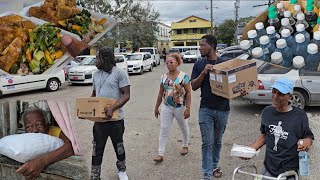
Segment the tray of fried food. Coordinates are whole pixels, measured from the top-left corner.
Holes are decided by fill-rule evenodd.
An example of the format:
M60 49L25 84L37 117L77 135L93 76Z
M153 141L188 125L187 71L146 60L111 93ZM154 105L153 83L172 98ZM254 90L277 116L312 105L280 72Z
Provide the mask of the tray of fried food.
M95 12L76 5L76 0L45 0L45 1L26 7L19 14L30 17L35 17L42 20L53 23L58 27L75 34L79 36L83 42L85 42L91 45L98 41L98 40L113 28L116 23L115 19L105 15L101 14Z

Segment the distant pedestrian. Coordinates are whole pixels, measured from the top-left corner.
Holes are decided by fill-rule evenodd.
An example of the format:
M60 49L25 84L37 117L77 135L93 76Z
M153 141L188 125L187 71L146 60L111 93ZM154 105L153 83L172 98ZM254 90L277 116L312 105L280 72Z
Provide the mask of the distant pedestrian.
M174 118L176 119L180 128L182 132L183 138L183 146L180 152L182 156L188 153L189 135L188 119L190 116L191 94L190 80L187 74L177 69L177 68L182 62L181 58L177 53L168 55L168 59L166 63L168 72L162 75L159 93L158 95L154 113L157 118L160 114L160 127L159 144L158 155L154 159L154 161L159 162L163 161L163 154L164 156L166 142L169 136L172 123ZM161 104L160 110L159 112L159 107Z
M166 48L163 48L162 55L164 59L164 62L166 62L166 54L167 56Z

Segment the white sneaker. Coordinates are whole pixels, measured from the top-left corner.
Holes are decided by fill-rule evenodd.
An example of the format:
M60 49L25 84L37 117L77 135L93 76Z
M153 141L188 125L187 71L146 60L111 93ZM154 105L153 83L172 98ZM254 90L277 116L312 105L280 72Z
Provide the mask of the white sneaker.
M127 176L126 172L121 171L119 172L118 173L119 180L128 180L128 176Z

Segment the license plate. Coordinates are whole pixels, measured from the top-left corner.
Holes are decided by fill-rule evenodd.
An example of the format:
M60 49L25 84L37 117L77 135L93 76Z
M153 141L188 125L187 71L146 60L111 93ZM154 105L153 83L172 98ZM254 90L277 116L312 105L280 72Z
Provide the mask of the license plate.
M78 80L78 77L73 77L74 80Z

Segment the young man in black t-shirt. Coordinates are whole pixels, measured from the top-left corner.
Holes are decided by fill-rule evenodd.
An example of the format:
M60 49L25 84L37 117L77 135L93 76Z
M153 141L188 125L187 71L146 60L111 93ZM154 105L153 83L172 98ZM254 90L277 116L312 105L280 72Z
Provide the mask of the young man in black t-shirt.
M293 90L293 86L291 81L285 78L278 78L272 87L272 105L265 108L262 113L262 118L260 130L261 134L255 142L250 146L257 150L261 148L265 143L266 147L266 151L264 163L265 168L263 175L275 177L286 171L293 170L298 173L299 165L299 159L298 155L299 151L306 151L311 147L314 137L309 125L307 116L304 110L296 107L291 107L288 103L292 96ZM298 142L303 141L302 145Z

